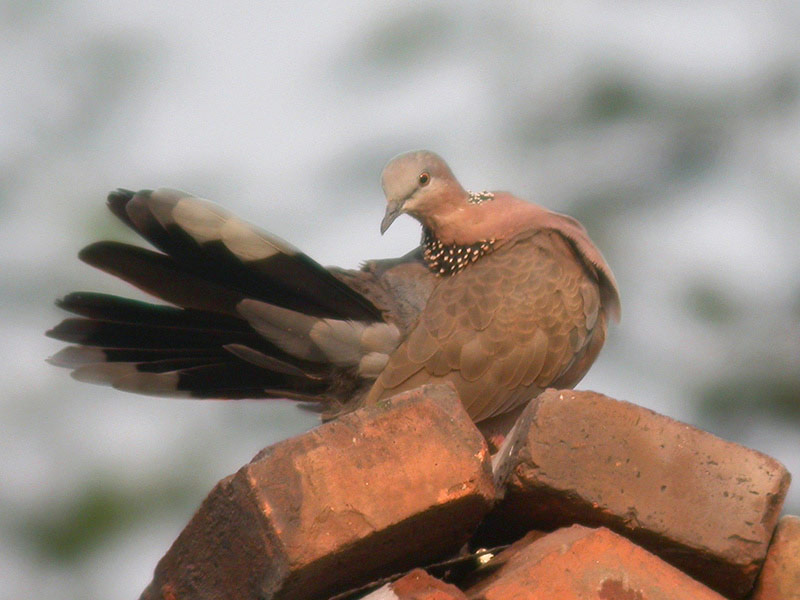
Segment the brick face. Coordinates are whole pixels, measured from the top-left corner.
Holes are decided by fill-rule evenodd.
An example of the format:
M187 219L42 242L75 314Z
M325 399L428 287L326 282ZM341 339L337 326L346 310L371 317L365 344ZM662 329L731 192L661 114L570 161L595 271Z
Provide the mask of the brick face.
M592 529L577 525L559 530L543 537L534 536L522 540L496 557L503 563L498 570L467 590L469 600L725 600L720 595L635 544L605 528Z
M751 588L763 560L789 484L789 474L781 464L765 455L642 408L591 392L548 390L529 405L496 463L496 480L505 487L505 497L484 528L509 534L534 528L550 529L574 523L608 526L636 541L733 599L743 597Z
M776 529L769 551L752 596L752 600L800 600L800 517L787 515L781 518Z
M490 508L495 496L486 444L450 387L426 386L383 402L379 406L362 409L304 434L265 449L235 475L224 480L212 492L157 567L153 582L142 598L290 598L294 599L323 597L455 552L468 538Z
M229 476L218 483L203 503L200 509L156 567L154 579L141 596L142 600L161 598L166 600L211 598L214 590L225 590L228 598L249 598L258 584L258 577L269 567L271 556L269 542L263 534L258 513L241 503L235 490L235 476Z

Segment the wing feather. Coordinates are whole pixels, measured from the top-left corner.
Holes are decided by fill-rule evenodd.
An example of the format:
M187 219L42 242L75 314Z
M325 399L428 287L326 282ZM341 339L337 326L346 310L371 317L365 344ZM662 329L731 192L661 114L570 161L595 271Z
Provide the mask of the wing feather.
M563 383L575 385L586 369L571 369L577 358L583 356L598 323L605 327L605 319L596 318L600 311L598 282L577 258L569 242L551 230L522 235L439 284L432 294L415 329L392 356L367 398L368 403L410 388L424 371L435 380L450 381L455 385L470 416L479 421L504 412L533 397L558 378L568 374L575 380Z

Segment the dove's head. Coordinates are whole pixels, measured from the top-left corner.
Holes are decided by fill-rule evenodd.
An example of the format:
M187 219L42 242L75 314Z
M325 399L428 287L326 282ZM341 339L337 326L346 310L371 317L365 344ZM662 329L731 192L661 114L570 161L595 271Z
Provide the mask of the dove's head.
M392 159L382 171L381 181L387 202L387 209L381 224L381 232L384 233L395 219L403 213L409 214L428 227L439 212L450 210L457 202L464 202L468 195L452 174L451 170L441 157L430 151L420 150L401 154Z

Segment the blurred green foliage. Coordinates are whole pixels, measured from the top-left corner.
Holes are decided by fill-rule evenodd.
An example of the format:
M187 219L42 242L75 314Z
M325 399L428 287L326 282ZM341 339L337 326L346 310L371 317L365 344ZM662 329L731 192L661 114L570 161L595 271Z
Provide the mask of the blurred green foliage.
M778 423L784 424L793 423L800 428L800 378L787 376L781 373L768 374L760 372L710 383L699 390L699 408L705 421L714 432L732 439L731 432L744 429L755 422Z
M143 519L153 519L159 513L183 509L197 500L198 488L176 478L167 481L153 482L148 486L132 491L115 483L115 477L101 476L87 482L75 497L60 499L33 513L21 515L16 535L42 559L62 563L72 563L102 548L103 544L125 533Z
M741 312L727 293L721 286L711 284L707 282L696 281L690 285L686 291L685 306L698 320L718 326L731 325L737 318L741 316Z

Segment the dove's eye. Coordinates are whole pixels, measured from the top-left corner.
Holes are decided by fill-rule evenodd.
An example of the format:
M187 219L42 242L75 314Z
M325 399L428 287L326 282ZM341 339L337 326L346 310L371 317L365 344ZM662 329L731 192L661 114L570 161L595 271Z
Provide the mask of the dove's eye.
M424 171L419 175L418 180L420 186L426 186L430 181L430 175L429 173Z

